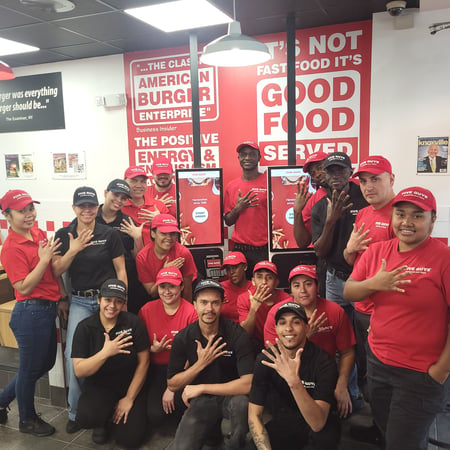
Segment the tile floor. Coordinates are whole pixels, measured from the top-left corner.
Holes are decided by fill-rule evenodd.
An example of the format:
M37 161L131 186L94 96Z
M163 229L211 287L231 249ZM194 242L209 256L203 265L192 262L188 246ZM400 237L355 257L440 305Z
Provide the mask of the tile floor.
M49 400L41 398L36 398L36 410L41 413L43 419L51 423L57 430L53 436L38 438L18 432L18 414L16 401L11 404L11 410L8 415L8 422L4 425L0 425L0 448L4 450L73 450L92 449L115 450L123 449L111 441L104 445L97 445L91 441L91 430L83 430L70 435L65 432L65 427L67 420L67 409L50 405ZM352 424L365 425L369 426L371 422L370 409L366 406L362 411L343 423L341 444L339 450L378 450L375 446L359 443L350 438L349 429ZM174 429L170 427L156 431L152 434L141 450L170 450L172 445ZM450 442L450 412L439 416L437 423L430 431L430 436ZM429 445L428 450L438 450L439 448L433 445ZM208 450L215 450L209 447Z

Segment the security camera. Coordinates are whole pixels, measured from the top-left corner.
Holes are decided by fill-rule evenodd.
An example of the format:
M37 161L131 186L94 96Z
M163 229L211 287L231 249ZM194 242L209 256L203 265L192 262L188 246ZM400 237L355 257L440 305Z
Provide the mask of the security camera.
M394 17L399 16L403 12L407 5L407 1L403 0L393 0L395 1L390 1L386 3L386 8L389 14Z

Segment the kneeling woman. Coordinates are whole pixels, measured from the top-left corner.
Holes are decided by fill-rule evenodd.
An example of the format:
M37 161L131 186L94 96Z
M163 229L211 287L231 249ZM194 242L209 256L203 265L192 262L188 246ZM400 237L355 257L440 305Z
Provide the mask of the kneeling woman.
M86 377L79 401L76 420L83 428L94 428L92 439L97 444L105 443L108 438L108 421L112 421L115 438L118 444L127 447L139 447L144 441L146 430L146 396L142 388L145 382L149 361L149 339L144 325L138 317L131 313L122 311L126 303L126 286L121 280L109 279L101 287L98 299L99 312L80 322L76 329L72 346L72 359L76 377Z

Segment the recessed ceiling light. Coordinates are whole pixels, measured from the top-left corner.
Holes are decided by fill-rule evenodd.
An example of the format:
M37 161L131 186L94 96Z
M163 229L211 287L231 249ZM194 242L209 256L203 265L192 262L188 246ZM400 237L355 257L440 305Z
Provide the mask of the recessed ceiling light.
M228 24L234 20L206 0L179 0L159 4L125 10L125 12L163 31L168 32L197 28L221 24Z
M40 49L36 47L21 43L2 38L0 38L0 56L10 55L28 52L35 51L39 51Z

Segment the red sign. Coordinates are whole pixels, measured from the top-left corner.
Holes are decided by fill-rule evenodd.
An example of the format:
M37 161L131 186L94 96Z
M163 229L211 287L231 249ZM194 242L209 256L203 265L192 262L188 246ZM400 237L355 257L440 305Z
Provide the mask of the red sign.
M368 155L372 24L366 21L296 31L296 132L297 164L302 164L309 155L320 150L327 152L342 151L348 153L354 164ZM261 165L287 165L287 88L286 36L282 33L258 37L267 44L272 54L272 59L265 64L242 68L215 68L199 64L199 88L201 131L202 167L222 167L224 171L224 184L241 173L235 150L239 143L246 140L259 141L262 154ZM144 165L148 172L154 158L161 156L170 157L175 168L193 168L193 163L189 56L187 47L128 54L124 54L126 87L128 99L127 110L130 164Z

